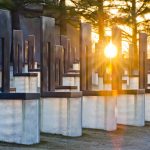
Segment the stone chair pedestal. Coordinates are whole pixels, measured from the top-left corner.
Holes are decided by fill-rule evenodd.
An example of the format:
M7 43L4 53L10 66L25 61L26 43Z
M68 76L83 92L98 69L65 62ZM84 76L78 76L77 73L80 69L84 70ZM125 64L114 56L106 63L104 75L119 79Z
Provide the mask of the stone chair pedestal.
M41 132L55 134L60 134L66 136L77 137L82 135L81 113L81 102L82 92L48 92L43 95L41 99Z
M21 93L34 93L39 91L37 91L38 87L38 82L37 73L22 73L20 74L15 74L14 77L14 87L16 88L16 92Z
M117 98L117 123L120 124L128 125L139 126L144 126L145 124L145 94L145 90L121 90L123 91L119 91Z
M117 92L115 91L84 91L83 93L82 112L82 126L83 128L102 129L108 131L112 131L116 130L117 126L116 113L116 100Z
M40 94L32 93L0 93L0 141L13 143L30 145L31 144L35 144L40 142L40 138L39 119L39 102Z

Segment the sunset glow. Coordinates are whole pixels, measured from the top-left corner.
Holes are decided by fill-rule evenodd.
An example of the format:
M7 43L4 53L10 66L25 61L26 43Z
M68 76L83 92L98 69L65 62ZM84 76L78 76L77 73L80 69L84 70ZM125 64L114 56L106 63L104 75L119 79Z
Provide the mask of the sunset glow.
M117 56L117 48L111 43L107 45L104 51L105 56L108 58L113 58Z

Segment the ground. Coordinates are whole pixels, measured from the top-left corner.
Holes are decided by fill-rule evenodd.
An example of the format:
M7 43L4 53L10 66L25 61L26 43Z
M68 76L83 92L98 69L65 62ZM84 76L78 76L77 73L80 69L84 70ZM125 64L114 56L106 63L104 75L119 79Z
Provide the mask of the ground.
M0 142L0 150L150 150L150 123L146 123L146 127L139 127L125 126L119 125L117 131L112 132L108 132L100 130L96 130L86 129L83 130L83 135L82 137L74 138L70 138L58 135L45 134L41 134L41 143L36 145L28 146L12 144L4 143Z

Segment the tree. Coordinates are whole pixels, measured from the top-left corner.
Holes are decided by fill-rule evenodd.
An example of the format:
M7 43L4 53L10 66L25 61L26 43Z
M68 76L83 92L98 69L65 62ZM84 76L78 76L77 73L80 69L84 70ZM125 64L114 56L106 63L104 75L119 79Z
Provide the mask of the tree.
M110 22L122 25L125 25L131 28L132 30L132 34L125 32L128 37L131 37L131 43L132 41L134 51L135 67L137 67L138 61L138 54L137 41L138 43L137 32L138 34L141 30L147 32L149 35L148 27L149 21L150 23L150 18L145 18L145 15L149 13L150 13L150 1L144 0L118 0L118 3L120 3L120 5L114 4L114 6L117 10L118 8L118 13L112 17L112 21ZM138 19L142 20L143 21L138 21Z
M65 24L64 19L65 21L66 11L65 0L0 0L0 8L4 8L8 9L12 12L12 16L13 28L15 29L19 29L19 14L22 13L25 15L30 16L30 17L35 15L33 15L34 9L34 5L38 5L38 6L42 5L43 6L41 12L39 14L36 10L35 14L40 16L44 14L43 13L47 15L55 18L59 20L60 23L62 28L61 29L62 34L65 33ZM44 10L50 10L49 13L45 13L46 11ZM29 11L30 9L28 8L31 8L31 11Z
M144 31L148 33L149 35L150 31L149 26L150 18L145 18L146 14L150 13L150 1L148 0L80 0L77 2L74 0L71 1L75 4L75 12L82 16L87 20L97 29L98 29L100 43L103 43L104 39L105 31L105 27L108 26L113 27L111 26L116 25L127 26L132 29L132 32L130 33L127 31L123 29L123 33L127 40L130 40L133 44L134 51L135 57L134 55L135 61L135 66L137 66L138 62L137 57L138 59L138 51L137 44L138 40L137 35L140 31ZM118 12L115 14L111 13L111 9L116 9ZM143 20L139 22L139 18L143 18Z
M50 16L56 19L56 22L59 22L60 28L60 33L63 35L67 34L66 33L66 24L67 20L66 22L68 16L67 11L66 0L60 0L48 1L49 0L45 1L44 10L43 14L47 16Z
M107 6L105 5L104 4L105 1L110 1L108 0L80 0L77 2L73 0L71 0L74 4L75 5L74 7L75 13L85 18L87 22L88 22L93 25L94 29L98 31L99 35L99 42L102 43L103 43L104 39L105 32L106 20L108 20L109 17L105 10L106 8L107 10Z
M0 8L4 8L10 10L12 15L12 23L13 29L19 29L19 13L23 13L24 12L26 7L30 4L39 4L44 2L44 0L0 0Z
M44 3L45 0L0 0L0 8L5 8L11 10L19 10L25 8L25 6L27 6L29 4L35 4Z

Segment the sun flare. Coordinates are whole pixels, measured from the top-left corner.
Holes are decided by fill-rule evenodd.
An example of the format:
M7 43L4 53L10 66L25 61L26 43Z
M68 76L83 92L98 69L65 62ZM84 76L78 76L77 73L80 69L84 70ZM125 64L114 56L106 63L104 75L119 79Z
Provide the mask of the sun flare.
M106 47L104 51L104 53L107 58L113 58L117 56L117 48L111 43L109 43Z

